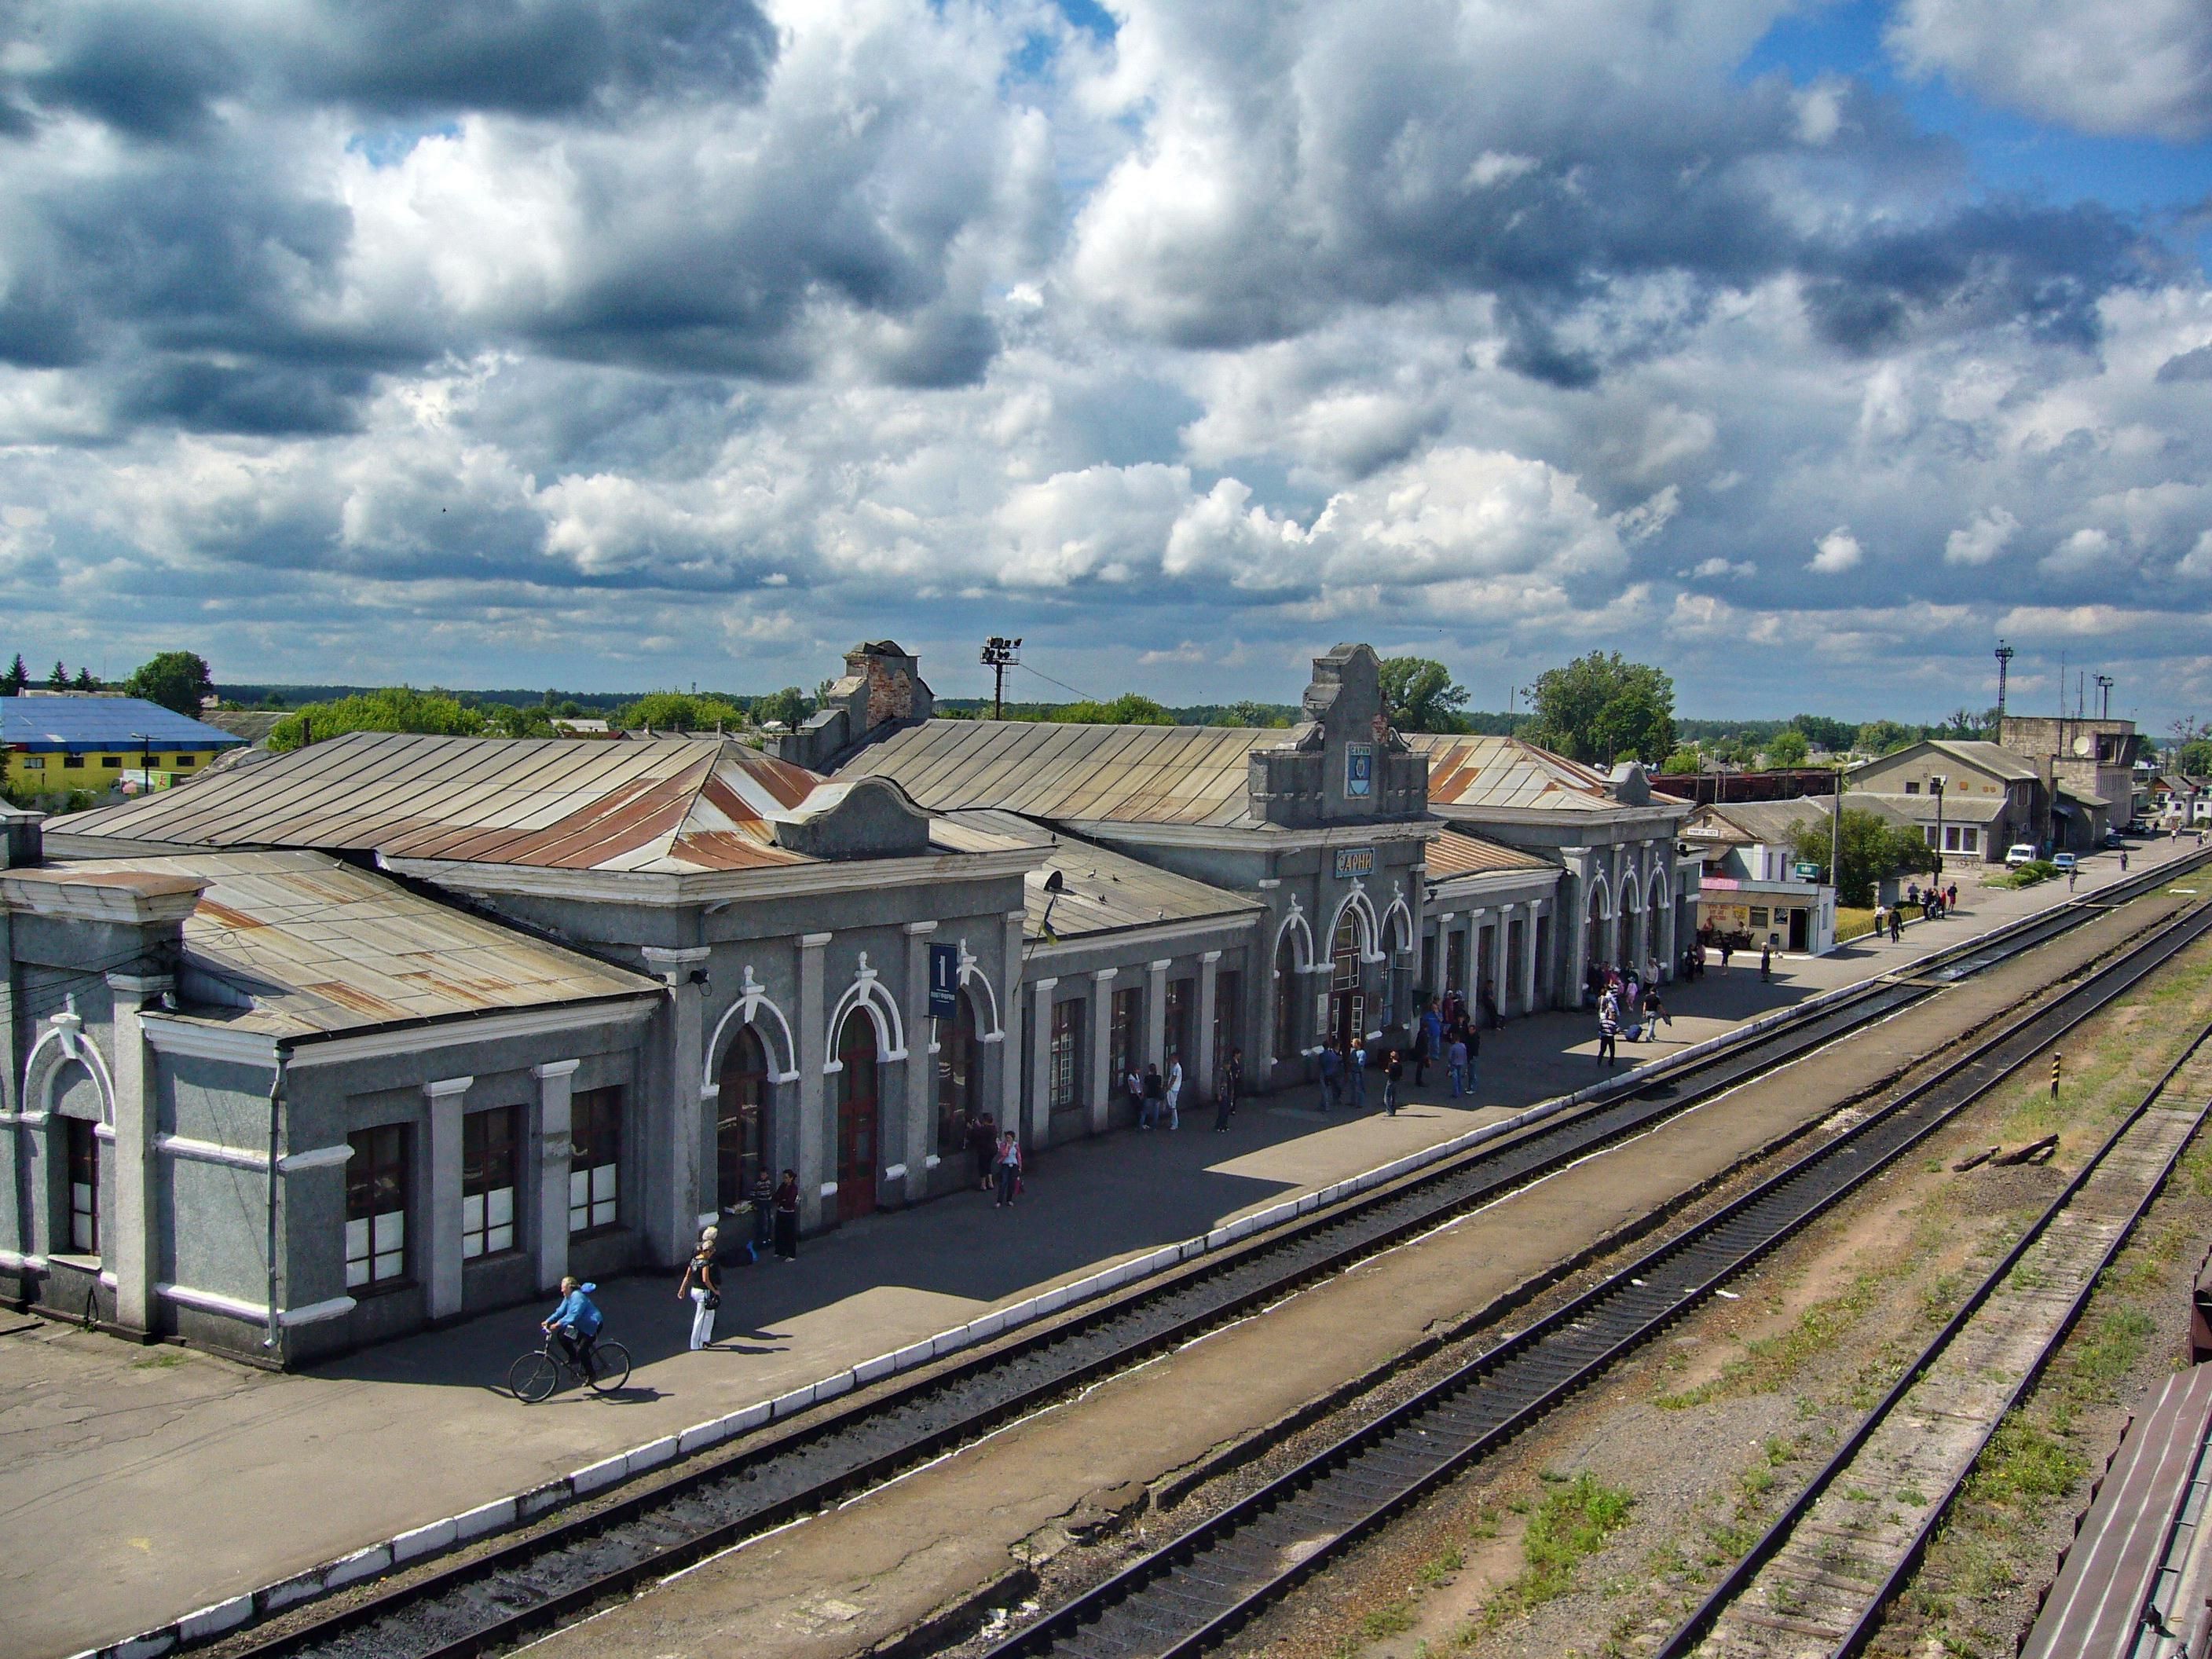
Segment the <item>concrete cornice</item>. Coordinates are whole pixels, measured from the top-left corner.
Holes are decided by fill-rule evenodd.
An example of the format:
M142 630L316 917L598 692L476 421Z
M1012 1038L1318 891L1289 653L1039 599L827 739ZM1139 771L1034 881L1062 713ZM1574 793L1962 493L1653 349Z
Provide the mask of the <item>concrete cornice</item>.
M1262 855L1407 841L1425 842L1445 830L1441 819L1422 820L1390 820L1358 825L1339 823L1322 828L1290 830L1131 823L1115 821L1067 820L1067 828L1074 833L1109 843L1206 848Z
M139 926L176 924L191 915L209 882L203 878L130 872L91 872L63 868L33 867L10 870L0 875L0 897L9 908L72 921Z
M990 852L823 862L729 872L579 871L378 855L380 867L460 892L525 896L678 908L722 901L767 900L967 880L1018 878L1044 865L1054 849L1026 846Z

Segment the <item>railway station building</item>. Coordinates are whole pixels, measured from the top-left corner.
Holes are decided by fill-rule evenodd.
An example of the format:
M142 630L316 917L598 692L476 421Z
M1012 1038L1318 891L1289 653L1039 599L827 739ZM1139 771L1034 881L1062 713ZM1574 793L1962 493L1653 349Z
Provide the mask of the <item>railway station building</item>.
M596 742L353 733L280 756L254 750L184 787L7 831L8 1093L0 1118L0 1296L286 1364L538 1296L570 1269L592 1276L685 1259L701 1227L745 1203L761 1172L795 1171L806 1231L968 1186L969 1131L985 1115L1041 1147L1125 1124L1128 1070L1181 1063L1187 1106L1208 1099L1231 1048L1254 1090L1306 1081L1322 1044L1401 1032L1421 991L1455 988L1507 1014L1578 1000L1586 963L1671 953L1685 892L1672 835L1684 808L1654 801L1634 768L1610 776L1501 740L1407 738L1389 726L1372 649L1343 645L1316 659L1298 724L1286 729L1105 726L939 720L914 658L884 641L856 647L821 712L764 752L718 735Z

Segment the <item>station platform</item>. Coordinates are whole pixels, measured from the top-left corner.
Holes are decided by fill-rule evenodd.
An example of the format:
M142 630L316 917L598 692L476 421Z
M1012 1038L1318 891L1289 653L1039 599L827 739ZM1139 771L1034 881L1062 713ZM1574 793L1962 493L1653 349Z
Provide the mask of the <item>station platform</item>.
M567 1391L526 1407L502 1390L509 1362L535 1343L543 1307L509 1310L283 1376L191 1351L134 1346L72 1327L0 1312L0 1511L41 1546L0 1567L11 1653L58 1656L118 1640L434 1522L474 1510L932 1336L988 1313L1403 1157L1596 1079L1595 1018L1577 1012L1541 1014L1484 1035L1474 1097L1452 1101L1438 1066L1389 1119L1371 1082L1365 1113L1323 1112L1311 1087L1246 1102L1226 1134L1212 1133L1210 1106L1184 1115L1180 1130L1123 1133L1036 1154L1020 1203L1001 1211L981 1192L870 1217L802 1244L798 1261L731 1267L715 1345L688 1352L690 1304L678 1300L673 1276L639 1276L603 1285L597 1299L637 1362L629 1389L606 1399ZM2063 881L2015 893L1961 878L1962 911L1943 923L1909 925L1900 943L1863 939L1821 958L1783 957L1763 982L1755 956L1664 993L1674 1024L1656 1043L1621 1044L1624 1071L1826 990L1909 968L1919 957L2070 897ZM2117 854L2087 859L2073 898L2087 898L2118 875ZM2197 849L2187 836L2132 852L2135 870Z

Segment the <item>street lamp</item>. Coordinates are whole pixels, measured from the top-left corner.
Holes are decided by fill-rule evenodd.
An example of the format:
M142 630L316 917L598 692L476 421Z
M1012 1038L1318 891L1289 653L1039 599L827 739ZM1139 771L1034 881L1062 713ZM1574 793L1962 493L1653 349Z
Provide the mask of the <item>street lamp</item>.
M1948 777L1943 775L1930 775L1929 784L1936 803L1935 850L1936 860L1936 873L1942 875L1943 869L1943 845L1944 835L1943 811L1945 791L1948 784Z

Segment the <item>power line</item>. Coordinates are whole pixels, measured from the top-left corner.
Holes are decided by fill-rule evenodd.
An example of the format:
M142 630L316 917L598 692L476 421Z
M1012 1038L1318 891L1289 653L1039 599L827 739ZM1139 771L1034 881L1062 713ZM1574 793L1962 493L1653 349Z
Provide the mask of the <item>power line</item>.
M1096 702L1102 701L1094 697L1090 694L1044 674L1027 663L1018 662L1013 665L1021 668L1059 689L1068 691L1082 700Z

